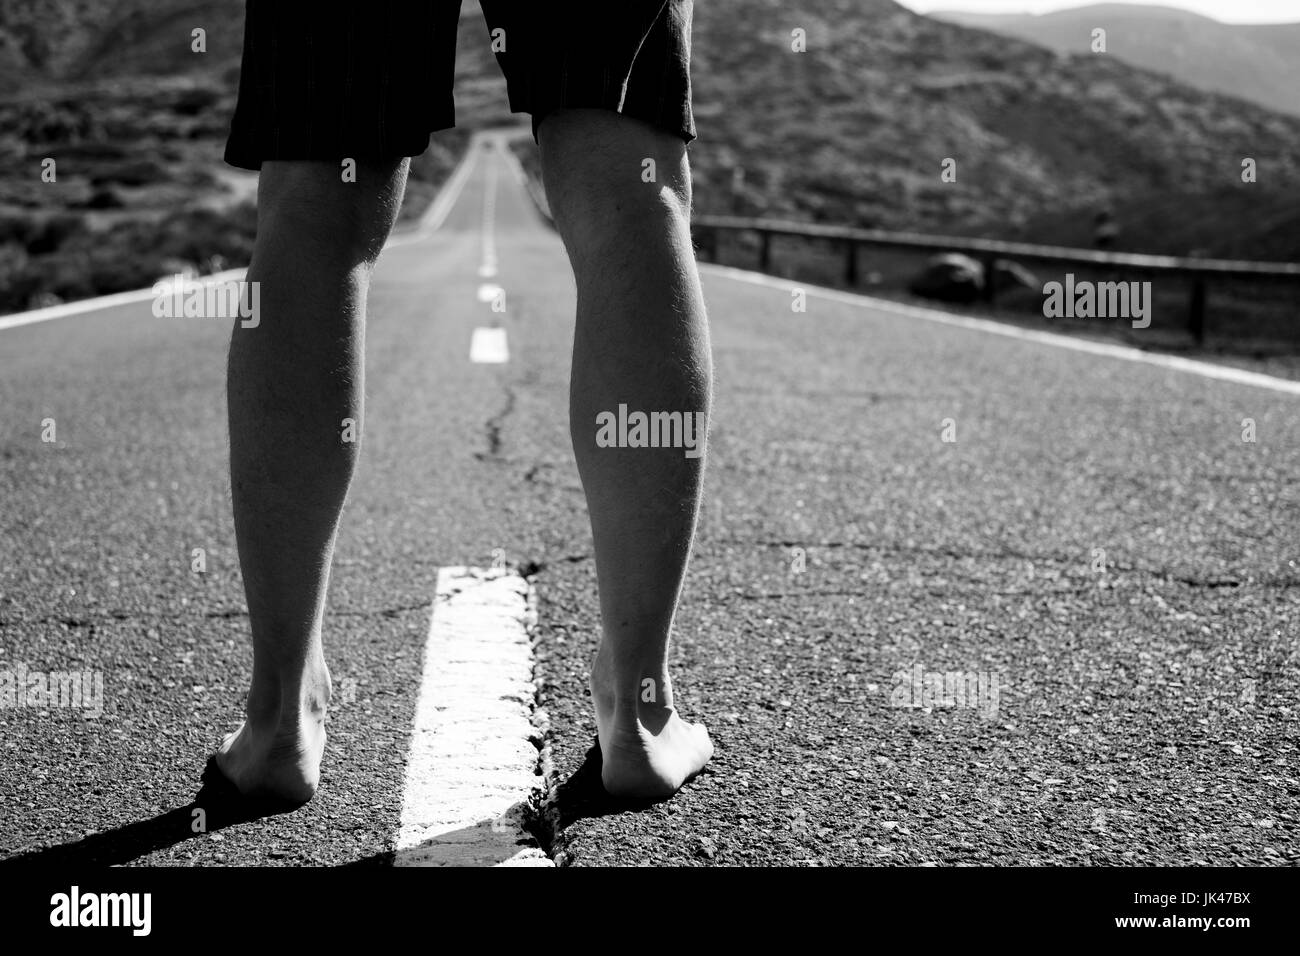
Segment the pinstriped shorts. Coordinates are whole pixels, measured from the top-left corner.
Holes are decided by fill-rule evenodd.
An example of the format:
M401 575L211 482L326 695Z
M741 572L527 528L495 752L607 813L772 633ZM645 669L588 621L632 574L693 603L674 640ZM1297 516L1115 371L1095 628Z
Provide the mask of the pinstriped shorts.
M238 98L225 151L227 164L257 170L264 160L379 158L419 155L427 148L431 132L455 126L453 87L460 0L369 0L356 6L298 0L247 0ZM546 114L561 108L607 108L649 123L689 141L696 136L691 108L690 59L691 0L480 0L489 29L482 42L490 45L505 76L511 111L532 114L534 136Z

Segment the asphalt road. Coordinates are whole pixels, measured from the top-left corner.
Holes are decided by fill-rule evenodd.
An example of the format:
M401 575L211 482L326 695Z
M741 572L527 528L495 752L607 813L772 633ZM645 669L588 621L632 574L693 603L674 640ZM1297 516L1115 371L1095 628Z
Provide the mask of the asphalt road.
M57 708L0 709L0 857L150 864L339 864L384 862L397 830L407 743L437 567L492 562L495 550L535 575L539 702L549 716L553 796L538 825L560 864L1297 864L1297 634L1300 627L1300 396L929 322L888 309L812 296L799 314L787 289L706 273L717 375L706 505L676 634L674 684L687 717L708 722L718 748L712 767L672 801L649 808L615 805L600 792L585 680L598 629L589 528L567 433L567 381L574 288L561 246L512 175L500 174L493 219L505 314L478 299L486 163L480 160L439 232L389 249L377 270L369 311L365 448L339 540L326 638L337 693L320 795L297 812L249 819L237 809L195 834L189 809L210 751L238 719L250 666L225 463L224 320L154 318L146 302L0 331L0 668L103 671L105 712L97 720ZM896 673L971 672L1000 692L977 707L897 707ZM500 321L510 339L508 364L470 364L471 330ZM40 441L45 418L57 421L57 442ZM206 549L207 571L192 571L192 549ZM1242 442L1242 419L1254 419L1257 441Z

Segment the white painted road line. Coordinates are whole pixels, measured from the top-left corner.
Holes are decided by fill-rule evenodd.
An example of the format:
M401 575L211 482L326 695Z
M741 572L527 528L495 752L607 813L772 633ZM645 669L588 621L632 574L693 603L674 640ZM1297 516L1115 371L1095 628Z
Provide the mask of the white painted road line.
M505 136L499 142L501 147L499 155L507 167L528 196L539 213L546 221L553 224L554 221L543 189L528 176L517 156L509 147L511 137ZM529 132L526 128L515 137L532 139Z
M158 284L150 288L123 292L105 296L65 303L11 315L0 317L0 330L112 308L120 305L153 300L158 293L154 290L166 285L168 295L174 283L174 276L161 277ZM189 281L206 284L230 281L242 281L247 270L242 267L210 275L189 277Z
M491 327L479 327L474 329L471 340L470 355L471 362L485 364L493 364L506 363L509 358L506 329Z
M1033 330L990 320L957 315L941 311L808 284L727 266L700 263L701 271L735 280L785 291L801 289L814 296L846 304L917 318L942 324L1097 355L1185 372L1208 378L1267 389L1300 396L1300 382L1212 363L1144 351L1130 347L1092 341L1055 333Z
M424 238L436 231L441 225L459 198L472 171L480 156L482 139L481 134L474 134L463 156L452 174L439 191L429 208L420 218L418 230L409 239Z
M497 274L498 265L495 242L494 229L496 196L498 181L498 160L499 144L493 141L492 155L487 159L486 178L484 189L481 264L478 271L479 277L490 278Z
M408 760L395 862L396 866L553 866L552 862L521 825L525 806L541 793L543 779L537 772L539 751L530 739L538 733L532 721L535 692L529 628L535 620L528 584L518 573L450 566L439 571Z

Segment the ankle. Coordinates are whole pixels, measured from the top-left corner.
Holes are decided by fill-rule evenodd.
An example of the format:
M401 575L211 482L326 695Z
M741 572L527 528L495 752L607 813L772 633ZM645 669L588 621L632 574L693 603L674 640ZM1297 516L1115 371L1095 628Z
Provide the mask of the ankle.
M592 678L593 692L599 695L605 704L641 714L672 709L672 683L663 660L646 661L621 659L602 646L592 666Z
M328 669L322 661L299 672L286 675L262 676L255 671L254 677L246 708L246 715L250 724L284 732L298 729L305 723L322 720L325 716L332 696L332 682Z

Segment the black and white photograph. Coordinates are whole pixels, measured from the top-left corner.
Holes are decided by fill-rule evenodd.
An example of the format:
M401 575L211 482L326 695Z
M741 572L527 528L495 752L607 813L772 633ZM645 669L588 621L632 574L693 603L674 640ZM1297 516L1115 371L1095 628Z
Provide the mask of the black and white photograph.
M85 939L193 939L199 917L235 888L255 906L304 906L325 887L359 901L340 926L406 920L444 876L397 871L478 868L690 870L682 893L717 892L709 871L780 871L782 902L845 893L904 923L958 918L933 904L941 887L987 916L997 939L1026 943L1046 932L1249 946L1286 925L1282 880L1300 861L1300 10L1297 0L280 0L0 0L0 873L2 925Z

